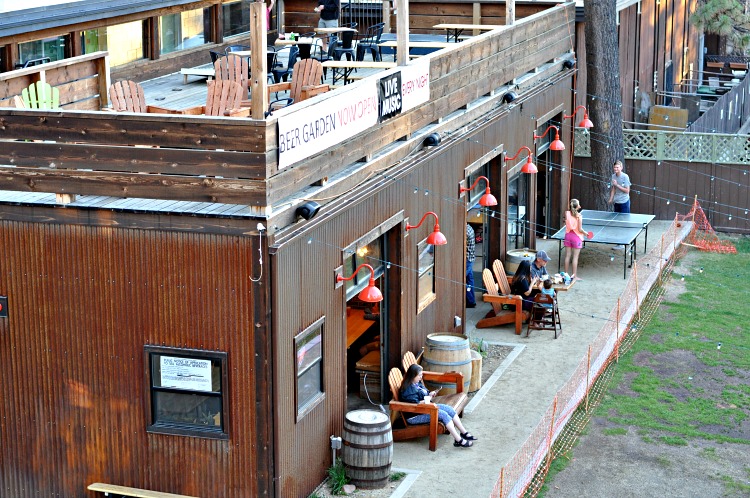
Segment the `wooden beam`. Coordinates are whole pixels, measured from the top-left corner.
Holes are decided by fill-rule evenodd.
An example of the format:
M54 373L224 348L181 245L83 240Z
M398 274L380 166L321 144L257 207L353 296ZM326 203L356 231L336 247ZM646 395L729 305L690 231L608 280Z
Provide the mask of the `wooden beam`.
M404 66L408 64L409 60L409 50L408 46L409 34L409 0L396 0L395 4L397 13L396 17L397 39L397 64L400 66Z
M511 25L515 24L515 0L506 0L505 4L506 6L505 16L506 18L506 25Z
M250 6L251 56L251 64L250 73L252 77L249 83L251 87L251 98L252 118L260 120L265 119L265 113L269 104L268 87L266 75L267 75L267 47L266 4L259 2L252 2Z
M1 168L0 173L0 190L10 190L22 192L42 192L60 194L73 194L160 199L266 206L266 182L262 180L238 180L217 178L105 172L95 171L63 171L52 169L28 168Z

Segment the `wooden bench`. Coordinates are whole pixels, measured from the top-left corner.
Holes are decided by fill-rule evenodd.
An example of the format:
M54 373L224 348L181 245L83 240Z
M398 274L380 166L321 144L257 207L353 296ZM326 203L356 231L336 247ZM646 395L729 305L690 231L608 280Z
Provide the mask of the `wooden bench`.
M104 496L122 496L138 498L198 498L190 496L142 489L103 483L93 483L88 486L88 490L104 493Z
M179 71L183 77L183 84L188 84L188 75L196 76L210 80L215 77L215 70L213 66L204 65L190 68L183 68Z

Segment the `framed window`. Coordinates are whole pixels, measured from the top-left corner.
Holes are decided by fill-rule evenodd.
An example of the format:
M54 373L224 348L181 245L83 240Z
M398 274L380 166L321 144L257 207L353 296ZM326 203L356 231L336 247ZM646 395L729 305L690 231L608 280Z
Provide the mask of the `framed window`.
M418 312L420 312L429 304L436 299L435 274L435 257L434 246L427 244L426 238L417 244L418 255L418 273L417 294Z
M380 237L364 245L358 246L354 252L347 255L344 259L343 266L344 276L349 277L360 264L366 263L373 267L375 273L374 278L378 279L384 274L383 251L383 239ZM361 271L350 281L345 282L346 287L346 296L347 300L351 299L367 285L370 277L369 272L365 271Z
M228 439L227 382L227 353L150 346L146 346L145 350L149 388L150 424L147 428L148 432L224 439Z
M170 14L159 17L160 50L162 55L199 46L208 43L207 36L209 31L205 29L205 21L209 21L210 17L208 9L195 9L172 14Z
M296 393L297 421L301 420L313 408L324 399L323 368L323 333L325 317L322 317L309 327L297 335L294 339L296 386Z
M116 67L145 58L144 47L144 21L133 21L127 23L111 26L90 29L80 32L84 54L105 50L109 51L110 65Z
M528 182L528 175L518 173L511 177L508 186L508 249L514 248L527 247L527 233L525 229L528 197L527 193L529 189Z
M250 15L249 13L251 0L234 0L236 1L224 2L222 5L222 19L224 36L227 37L247 33L250 31Z
M42 60L48 62L65 59L65 50L66 40L65 36L56 36L39 40L24 42L18 44L18 55L19 61L18 65L22 67L28 61Z

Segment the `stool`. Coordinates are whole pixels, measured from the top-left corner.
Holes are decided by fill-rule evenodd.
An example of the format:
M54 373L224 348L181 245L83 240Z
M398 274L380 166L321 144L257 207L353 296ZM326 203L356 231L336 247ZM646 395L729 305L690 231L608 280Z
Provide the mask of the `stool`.
M372 351L368 353L357 362L355 368L360 378L359 382L360 398L367 399L367 393L372 401L376 403L380 403L381 399L380 382L381 384L380 365L380 351ZM367 390L365 393L365 385Z

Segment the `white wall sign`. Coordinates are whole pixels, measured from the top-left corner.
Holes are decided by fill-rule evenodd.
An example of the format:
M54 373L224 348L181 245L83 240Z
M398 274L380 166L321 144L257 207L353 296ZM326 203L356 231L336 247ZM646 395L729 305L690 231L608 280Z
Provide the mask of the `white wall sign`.
M161 378L161 386L195 391L212 392L212 376L211 361L198 359L160 356Z
M314 155L360 133L377 124L381 107L378 91L379 80L373 78L349 90L339 90L336 95L316 104L282 116L278 117L279 153L279 170ZM401 112L407 111L429 100L429 61L392 69L385 78L400 73L401 85Z

